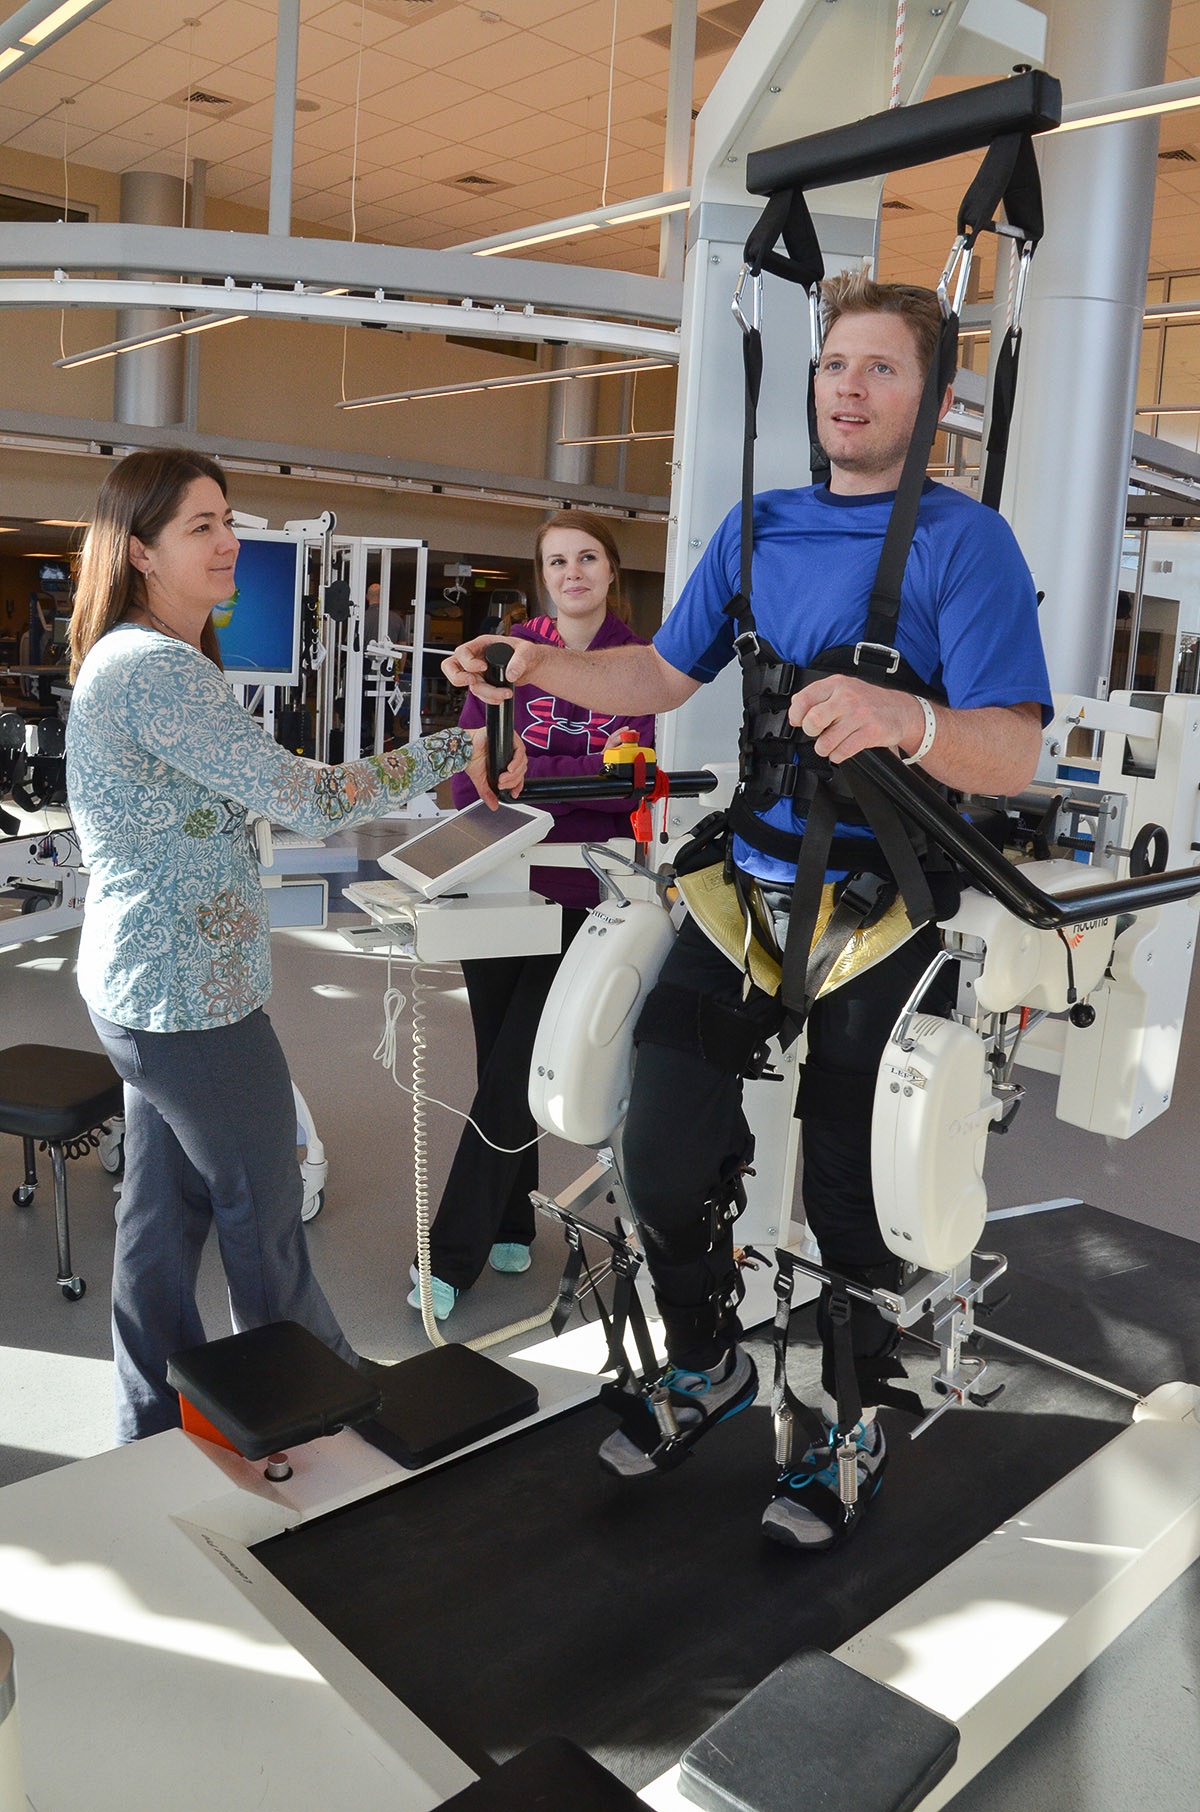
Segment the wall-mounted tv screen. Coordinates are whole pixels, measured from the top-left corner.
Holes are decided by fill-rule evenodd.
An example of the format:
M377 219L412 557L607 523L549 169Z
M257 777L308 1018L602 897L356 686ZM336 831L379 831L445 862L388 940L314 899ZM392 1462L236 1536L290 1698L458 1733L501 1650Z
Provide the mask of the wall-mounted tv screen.
M238 531L240 550L235 574L236 589L230 601L214 609L213 618L226 676L236 684L286 686L298 684L304 556L304 545L280 531L245 529Z

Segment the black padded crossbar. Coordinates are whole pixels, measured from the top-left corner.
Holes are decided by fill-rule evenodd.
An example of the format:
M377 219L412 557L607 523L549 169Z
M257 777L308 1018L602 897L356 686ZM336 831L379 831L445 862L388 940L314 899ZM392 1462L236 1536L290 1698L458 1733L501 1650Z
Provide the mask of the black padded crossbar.
M903 108L897 108L774 147L750 152L746 162L746 185L749 193L766 196L788 189L808 190L884 174L985 147L1002 135L1041 133L1061 122L1062 96L1060 81L1043 71L1031 72Z

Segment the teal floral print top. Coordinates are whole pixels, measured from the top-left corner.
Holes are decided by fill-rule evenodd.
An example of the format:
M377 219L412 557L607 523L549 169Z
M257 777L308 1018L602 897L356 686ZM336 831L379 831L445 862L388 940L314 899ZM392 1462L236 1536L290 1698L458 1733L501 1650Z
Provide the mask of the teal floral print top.
M124 623L102 637L84 661L73 693L66 738L68 796L89 876L77 975L82 996L101 1016L123 1026L157 1032L206 1029L236 1022L264 1004L271 989L268 917L247 815L252 811L319 841L336 830L377 818L468 766L472 739L460 729L442 731L382 756L324 767L286 751L247 713L216 666L194 647L147 628Z

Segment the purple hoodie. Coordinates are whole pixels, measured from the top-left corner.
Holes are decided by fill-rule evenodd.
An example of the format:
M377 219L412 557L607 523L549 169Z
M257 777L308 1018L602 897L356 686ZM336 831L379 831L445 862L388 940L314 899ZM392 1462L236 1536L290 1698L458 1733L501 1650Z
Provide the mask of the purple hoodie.
M569 703L534 686L518 685L514 693L514 729L527 746L529 777L561 777L600 773L605 743L614 731L627 726L637 730L640 745L654 746L654 716L600 713ZM538 806L556 819L547 842L598 842L630 835L631 801L627 798L562 804L539 801ZM590 909L599 898L599 885L587 870L532 868L531 887L562 906ZM589 647L594 650L645 642L609 611ZM512 638L564 646L553 619L544 616L513 626ZM463 728L477 728L486 721L483 703L468 693L459 722ZM478 795L465 773L452 777L452 797L457 808L468 804Z

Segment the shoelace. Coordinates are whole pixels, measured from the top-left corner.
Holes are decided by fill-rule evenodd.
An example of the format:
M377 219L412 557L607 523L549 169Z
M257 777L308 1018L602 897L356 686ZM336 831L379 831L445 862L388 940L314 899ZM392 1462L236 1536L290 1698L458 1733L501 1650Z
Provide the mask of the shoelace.
M801 1469L787 1476L780 1482L791 1488L800 1489L806 1484L815 1482L830 1488L837 1488L837 1462L834 1444L834 1432L831 1428L829 1432L829 1446L830 1460L819 1470L813 1471ZM874 1455L866 1449L867 1429L860 1422L853 1432L858 1462L864 1462Z

